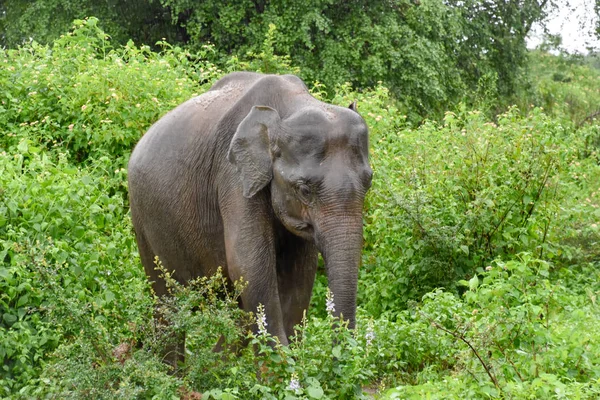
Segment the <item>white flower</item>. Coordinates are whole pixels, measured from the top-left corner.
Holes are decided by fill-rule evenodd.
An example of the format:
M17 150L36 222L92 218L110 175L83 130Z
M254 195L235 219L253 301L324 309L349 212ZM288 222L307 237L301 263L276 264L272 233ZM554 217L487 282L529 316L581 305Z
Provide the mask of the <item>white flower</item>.
M370 346L372 342L375 338L375 333L373 329L373 325L372 322L370 322L367 328L367 330L365 334L365 337L367 346Z
M288 389L294 391L295 391L302 388L296 374L294 373L293 373L290 379L290 382L288 386Z
M257 308L256 321L258 327L258 331L259 335L265 335L267 334L267 330L266 328L268 325L266 321L266 315L264 310L264 306L260 303Z
M335 313L335 306L333 293L328 289L327 291L326 298L326 311L330 314L332 314L334 311Z

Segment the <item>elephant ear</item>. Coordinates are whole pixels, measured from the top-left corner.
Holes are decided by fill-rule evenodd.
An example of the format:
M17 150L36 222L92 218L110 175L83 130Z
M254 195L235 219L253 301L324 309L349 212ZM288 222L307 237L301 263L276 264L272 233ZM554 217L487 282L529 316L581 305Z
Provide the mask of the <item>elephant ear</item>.
M254 106L238 127L231 142L228 153L228 160L235 165L240 173L243 186L243 195L248 198L252 197L272 180L272 161L270 153L270 144L276 134L280 124L280 117L277 111L270 107L264 106Z

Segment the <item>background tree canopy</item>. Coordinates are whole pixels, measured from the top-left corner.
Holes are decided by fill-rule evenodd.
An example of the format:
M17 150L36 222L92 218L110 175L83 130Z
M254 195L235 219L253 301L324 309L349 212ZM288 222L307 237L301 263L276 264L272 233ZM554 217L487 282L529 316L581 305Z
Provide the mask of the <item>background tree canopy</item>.
M234 56L243 60L261 52L266 36L276 55L289 55L292 65L298 68L298 74L307 81L323 83L330 96L336 86L348 82L358 89L373 87L381 80L400 104L400 110L415 122L424 118L437 118L460 102L478 105L484 103L495 112L505 105L513 102L519 90L525 86L523 71L526 57L525 39L533 23L541 21L553 2L548 0L522 0L510 2L499 0L476 1L472 0L358 0L339 2L332 0L297 1L293 0L236 0L225 3L218 1L166 0L95 1L47 0L9 0L0 5L0 46L15 47L32 39L47 44L69 29L73 19L93 15L99 17L105 31L111 35L115 43L125 44L128 40L153 46L163 38L170 43L184 45L195 52L210 44L212 51L202 53L217 65L224 66ZM268 30L271 23L277 28Z
M109 0L100 1L44 0L31 1L25 0L8 0L0 4L0 46L15 47L31 40L44 44L48 44L71 28L73 20L95 15L102 21L102 25L111 36L115 42L124 44L130 39L141 43L154 44L163 37L174 42L182 42L186 40L185 31L170 23L169 10L162 7L158 1L148 0L133 0L129 1Z

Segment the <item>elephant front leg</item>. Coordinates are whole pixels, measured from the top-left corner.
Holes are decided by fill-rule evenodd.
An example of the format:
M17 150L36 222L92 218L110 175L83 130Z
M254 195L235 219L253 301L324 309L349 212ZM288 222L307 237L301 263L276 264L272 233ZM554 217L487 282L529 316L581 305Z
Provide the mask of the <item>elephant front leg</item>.
M279 235L279 243L277 257L277 269L280 303L283 316L284 328L288 338L294 336L294 327L301 323L305 312L309 306L316 274L318 254L316 247L313 243L285 231Z
M276 258L272 228L267 224L261 224L254 215L253 218L234 221L225 221L225 243L227 259L227 270L230 280L235 281L243 278L247 285L241 295L241 306L245 310L256 314L259 304L264 307L266 327L267 332L277 337L282 344L287 345L288 341L284 325L281 307L279 299L279 292L276 268ZM254 332L259 331L256 322L253 327Z

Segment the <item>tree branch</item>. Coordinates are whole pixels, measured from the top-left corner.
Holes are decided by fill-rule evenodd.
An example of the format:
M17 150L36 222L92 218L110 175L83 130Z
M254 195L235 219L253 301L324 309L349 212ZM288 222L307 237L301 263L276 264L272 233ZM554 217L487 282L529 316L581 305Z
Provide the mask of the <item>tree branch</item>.
M500 391L502 391L496 378L492 372L491 369L484 361L472 344L462 335L451 331L442 326L436 322L429 318L428 318L431 324L435 327L445 332L462 341L470 348L477 358L496 387Z

